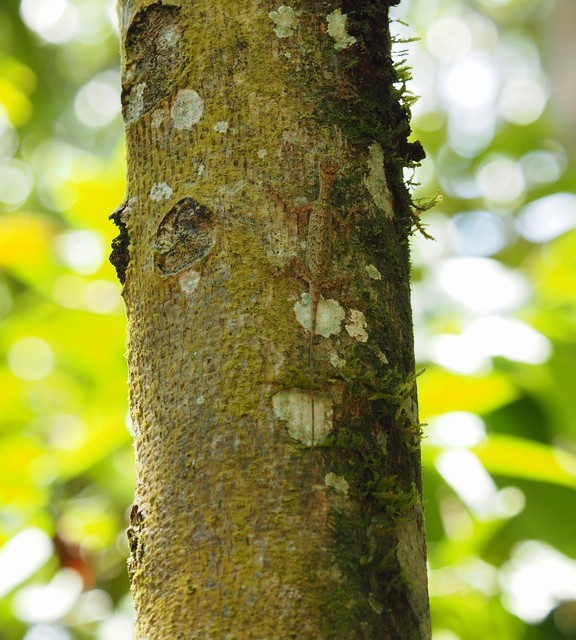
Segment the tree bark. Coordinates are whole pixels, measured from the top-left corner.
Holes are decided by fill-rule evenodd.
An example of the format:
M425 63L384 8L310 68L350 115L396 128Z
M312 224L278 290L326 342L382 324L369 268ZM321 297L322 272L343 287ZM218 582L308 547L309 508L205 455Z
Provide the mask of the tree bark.
M429 629L417 411L410 302L408 239L414 224L411 201L402 179L403 168L421 160L419 144L408 143L409 125L391 56L387 3L380 0L332 2L298 1L286 6L264 2L120 0L123 100L128 156L127 201L112 216L122 231L114 243L112 258L122 281L129 322L130 399L137 463L137 485L129 532L131 581L136 610L136 639L426 639Z

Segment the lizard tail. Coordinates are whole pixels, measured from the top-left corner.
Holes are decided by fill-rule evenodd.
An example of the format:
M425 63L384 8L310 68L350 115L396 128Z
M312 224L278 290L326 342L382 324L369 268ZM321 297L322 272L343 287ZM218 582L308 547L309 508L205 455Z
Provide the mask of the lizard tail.
M314 360L313 356L315 331L316 326L317 310L318 301L311 300L311 322L309 342L309 365L310 387L311 391L310 395L311 417L311 446L314 446L315 440L315 395L313 378L314 366Z

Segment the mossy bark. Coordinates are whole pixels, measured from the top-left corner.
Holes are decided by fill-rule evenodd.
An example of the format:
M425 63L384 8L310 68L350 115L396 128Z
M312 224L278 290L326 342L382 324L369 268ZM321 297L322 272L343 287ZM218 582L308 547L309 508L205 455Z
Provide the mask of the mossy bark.
M411 201L402 181L402 170L419 159L419 146L407 142L408 116L399 99L390 51L386 1L294 2L288 6L256 1L120 0L120 24L123 46L123 103L128 149L128 199L112 216L121 229L112 257L122 279L128 316L131 410L137 461L137 489L131 516L129 568L137 615L136 639L426 639L429 631L417 413L409 289L408 237L412 227ZM300 213L316 205L323 162L339 167L330 196L333 223L330 282L322 283L310 366L311 303L308 286L293 265L306 259L306 218Z

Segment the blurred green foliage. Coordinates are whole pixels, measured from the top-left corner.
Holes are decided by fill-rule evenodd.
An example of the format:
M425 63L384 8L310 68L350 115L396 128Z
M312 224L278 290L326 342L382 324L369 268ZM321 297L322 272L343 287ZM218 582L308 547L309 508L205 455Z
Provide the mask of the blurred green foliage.
M107 257L114 229L107 217L124 197L124 156L119 101L118 51L113 2L19 2L11 0L0 5L0 317L2 322L0 384L2 388L0 447L0 547L0 639L84 638L129 638L130 608L127 598L125 514L133 493L133 457L126 416L125 321L119 286ZM98 112L98 101L115 100L104 114ZM80 573L83 585L74 580L71 568Z
M422 218L436 242L414 238L414 303L418 358L428 371L419 378L422 419L429 423L423 447L434 640L556 639L576 637L576 424L573 386L576 372L576 210L574 140L563 133L570 124L554 106L559 99L546 46L571 0L403 0L396 14L412 26L397 25L400 36L421 35L422 41L408 47L415 78L409 88L422 96L414 108L414 135L423 142L429 156L412 180L415 198L429 198L439 187L444 199ZM0 7L0 333L2 402L0 406L0 638L8 640L130 639L131 617L126 572L126 513L133 494L133 464L126 405L125 322L119 286L106 259L115 230L107 218L124 197L124 161L119 101L118 49L112 0L5 0Z

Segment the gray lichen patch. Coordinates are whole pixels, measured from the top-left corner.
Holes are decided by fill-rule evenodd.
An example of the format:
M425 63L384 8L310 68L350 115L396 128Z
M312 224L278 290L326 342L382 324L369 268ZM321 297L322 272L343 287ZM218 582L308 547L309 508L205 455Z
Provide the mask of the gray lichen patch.
M325 477L325 485L334 489L339 493L344 495L348 495L349 485L345 478L336 474L332 472L328 472Z
M152 112L151 127L156 128L160 127L164 119L164 113L162 109L158 109Z
M341 329L341 324L345 317L345 311L336 300L330 299L327 300L320 296L317 312L315 334L320 335L326 338L340 333ZM312 329L312 302L310 294L307 291L301 294L301 300L297 302L293 306L297 321L310 333Z
M332 427L333 412L331 400L325 395L310 390L294 389L287 389L278 392L272 396L273 409L276 416L286 422L287 430L291 438L307 446L320 445L324 442Z
M340 11L340 8L327 15L328 29L328 33L335 40L334 49L338 50L342 50L356 43L356 38L348 33L346 28L347 16Z
M195 90L189 89L182 89L177 94L171 109L170 113L174 127L179 130L190 129L200 121L204 111L204 102L200 96Z
M181 290L188 295L193 294L197 287L199 283L202 275L198 272L193 270L188 270L181 273L178 279L180 286Z
M394 214L391 194L389 189L384 166L384 153L382 147L375 141L369 148L369 155L367 161L367 166L369 171L368 176L364 179L364 183L369 192L372 197L375 204L390 220Z
M127 97L124 110L124 118L126 126L139 119L143 113L144 109L144 92L146 88L146 83L141 83L134 86L132 90Z
M349 316L345 326L347 332L351 337L360 342L366 342L368 339L368 334L366 330L367 324L364 314L360 311L352 308L349 312Z
M294 32L293 28L296 21L296 14L293 8L287 5L283 5L278 8L278 10L269 12L268 15L273 21L275 25L274 32L278 38L285 38L291 36Z
M373 265L369 264L365 266L365 269L367 273L370 278L376 280L380 280L382 279L382 275L378 269Z
M228 131L229 127L229 123L226 121L217 121L213 128L216 132L221 133L225 133Z
M340 369L343 368L346 363L346 360L345 360L339 356L337 352L333 350L329 350L329 361L336 369Z
M159 182L152 185L150 192L150 197L153 201L158 202L164 199L169 199L172 194L172 189L167 183L163 182Z

